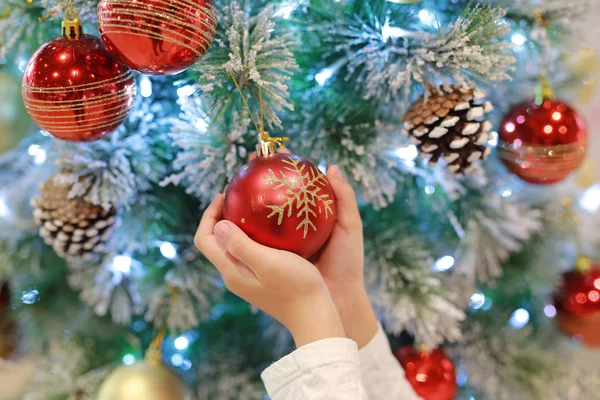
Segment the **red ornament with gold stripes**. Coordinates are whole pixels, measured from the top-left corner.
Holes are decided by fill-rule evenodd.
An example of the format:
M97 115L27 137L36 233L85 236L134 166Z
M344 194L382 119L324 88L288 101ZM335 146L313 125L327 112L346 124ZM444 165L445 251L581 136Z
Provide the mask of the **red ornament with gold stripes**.
M548 185L562 181L571 173L577 169L584 159L588 146L586 122L577 110L560 100L551 98L531 100L514 107L506 116L500 126L498 152L500 159L509 170L523 180L530 183Z
M183 71L198 61L207 51L214 38L217 24L217 15L213 0L100 0L98 7L98 20L101 36L107 47L122 63L139 72L151 75L172 75Z
M86 142L100 139L115 130L126 118L133 104L136 89L132 71L117 61L108 51L99 38L84 34L77 24L74 29L42 46L33 56L26 67L22 87L24 103L30 115L39 127L59 139L72 142Z

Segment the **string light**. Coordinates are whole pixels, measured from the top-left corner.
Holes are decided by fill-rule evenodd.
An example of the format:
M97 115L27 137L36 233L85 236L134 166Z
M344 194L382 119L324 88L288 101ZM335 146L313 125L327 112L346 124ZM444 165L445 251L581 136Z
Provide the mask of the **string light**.
M148 76L143 75L140 79L140 90L142 97L143 97L147 98L152 96L153 92L152 83Z
M134 355L130 354L125 354L122 359L123 364L127 365L131 365L135 363L136 361L136 359Z
M511 42L517 46L521 46L525 44L527 39L526 38L523 34L516 32L511 37Z
M477 292L472 295L469 303L469 307L473 310L478 310L484 305L486 300L486 296L482 293L481 292Z
M522 308L518 308L520 309L515 310L511 316L509 320L509 325L515 329L520 329L527 325L530 319L530 315L528 311Z
M180 354L174 354L171 358L171 364L176 367L180 367L183 363L184 359L182 355Z
M163 242L160 246L160 251L163 257L164 257L171 260L176 258L177 256L177 250L175 246L172 243L168 242Z
M544 307L544 314L549 318L553 318L555 317L557 313L556 308L552 305L549 304Z
M120 256L116 256L113 260L113 270L116 271L126 274L128 274L129 273L131 269L132 261L131 257L124 255L118 255Z
M183 336L180 336L174 340L174 346L177 350L182 351L186 350L188 348L189 344L189 339L185 336L181 335Z
M455 261L453 257L448 255L442 257L437 260L436 261L434 265L434 270L439 272L443 272L448 270L451 269L454 265Z
M332 67L328 67L323 69L315 75L315 79L320 86L324 86L328 80L332 77L333 73L333 69Z
M597 212L600 207L600 185L598 184L591 187L583 193L580 199L580 204L581 208L588 212L593 213Z

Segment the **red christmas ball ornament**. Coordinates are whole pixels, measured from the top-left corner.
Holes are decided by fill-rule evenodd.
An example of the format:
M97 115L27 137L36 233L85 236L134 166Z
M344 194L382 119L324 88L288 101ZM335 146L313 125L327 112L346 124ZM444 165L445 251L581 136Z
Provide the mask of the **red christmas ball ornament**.
M396 349L395 354L401 365L405 371L406 377L411 384L416 393L424 400L453 400L457 392L456 374L453 362L446 356L442 350L438 348L429 353L416 350L412 345Z
M22 86L24 103L29 113L38 126L55 137L69 142L85 142L99 139L115 130L126 118L133 104L136 89L132 71L117 61L108 51L100 39L83 33L77 19L65 20L64 35L53 40L41 47L32 57L25 70Z
M560 329L567 334L581 339L586 346L593 347L600 347L600 264L592 265L589 259L581 257L575 270L563 274L561 285L553 297L557 313L556 320Z
M501 159L508 169L525 181L536 184L552 184L562 181L582 163L587 149L587 128L582 116L570 106L559 100L547 99L542 102L529 101L519 105L511 110L501 123L499 137L498 152Z
M227 186L224 208L224 219L234 222L252 239L263 245L295 253L305 258L312 256L326 243L333 229L336 216L336 207L334 193L327 178L314 164L295 155L276 153L274 146L270 143L259 145L258 157L243 167Z
M107 47L124 64L137 71L151 75L172 75L183 71L198 61L206 52L214 39L217 23L217 15L213 0L100 0L98 7L98 20L101 36Z

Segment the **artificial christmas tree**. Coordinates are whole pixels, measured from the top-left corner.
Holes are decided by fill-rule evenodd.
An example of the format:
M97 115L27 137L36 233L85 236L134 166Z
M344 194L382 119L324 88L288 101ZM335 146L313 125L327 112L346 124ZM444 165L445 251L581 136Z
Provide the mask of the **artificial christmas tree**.
M142 359L157 329L166 329L159 374L176 390L186 385L193 398L212 400L264 400L261 370L293 349L289 334L278 324L224 289L222 278L194 247L194 235L204 210L218 194L227 192L226 216L243 228L256 210L260 235L269 236L268 244L310 256L326 241L338 210L323 175L334 164L356 191L364 227L365 275L376 310L396 349L410 342L444 350L443 364L457 376L444 378L443 395L462 400L593 399L600 390L596 369L581 363L579 339L560 332L563 310L549 298L562 274L572 268L579 252L593 253L599 242L593 234L580 234L579 207L594 210L600 203L595 185L582 192L569 175L594 139L594 127L571 123L563 137L555 111L575 122L582 103L580 95L594 90L590 47L577 48L587 29L585 16L597 13L597 5L586 0L454 1L214 0L149 1L93 0L7 0L0 5L0 83L25 81L24 101L38 125L30 124L20 104L0 125L0 280L11 284L11 318L18 328L18 346L11 345L11 360L0 363L0 369L20 373L21 361L32 359L24 400L95 399L135 377L152 369ZM570 146L567 152L545 153L533 180L555 186L530 185L502 167L502 162L522 172L531 160L516 151L504 131L510 121L524 140L523 127L543 138L548 124L559 139L525 146ZM272 155L277 165L259 169L251 192L238 183L262 161L249 161L258 137L267 134L290 137L289 150L300 158ZM99 32L104 41L83 35L56 38L65 9L75 7L85 32ZM550 101L551 114L530 102L541 75L546 77L562 102ZM78 42L78 68L59 68ZM406 364L415 383L425 378ZM17 101L12 88L0 103ZM322 186L304 190L298 179ZM118 60L152 76L133 73Z

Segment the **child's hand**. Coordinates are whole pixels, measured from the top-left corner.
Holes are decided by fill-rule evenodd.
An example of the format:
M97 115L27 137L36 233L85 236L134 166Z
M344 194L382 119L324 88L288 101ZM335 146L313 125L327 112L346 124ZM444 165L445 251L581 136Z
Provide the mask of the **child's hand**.
M366 345L375 335L378 329L377 319L367 295L364 283L364 251L362 221L360 215L354 190L344 179L338 166L333 166L328 171L327 176L333 188L336 197L337 215L336 224L329 240L324 248L311 260L321 272L342 319L347 337L357 342L359 349Z
M347 337L355 341L361 349L376 335L378 327L377 319L367 295L364 283L364 249L362 223L354 191L350 185L346 182L338 166L333 166L328 171L327 176L334 190L336 198L337 216L336 224L329 240L322 250L310 260L320 271L327 285L342 320ZM288 149L278 149L279 153L289 153ZM256 159L256 153L251 153L250 160Z
M221 273L227 288L250 303L274 317L290 330L298 347L322 339L334 337L345 337L341 320L321 275L314 265L302 258L292 253L266 247L255 242L233 223L228 221L220 221L223 207L223 195L218 195L204 214L195 238L196 245Z

